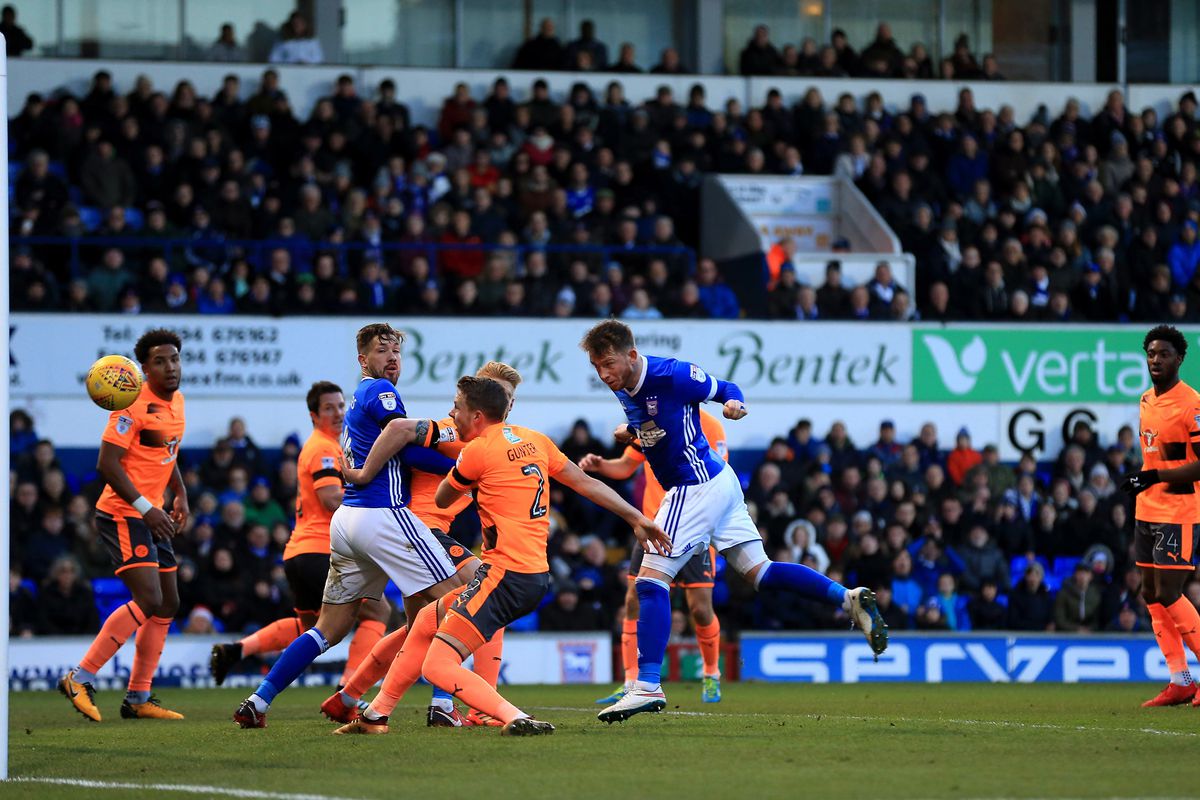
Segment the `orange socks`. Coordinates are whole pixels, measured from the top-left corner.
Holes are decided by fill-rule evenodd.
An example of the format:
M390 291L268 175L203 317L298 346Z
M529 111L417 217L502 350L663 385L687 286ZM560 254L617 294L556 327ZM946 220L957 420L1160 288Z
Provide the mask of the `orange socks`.
M97 673L146 620L139 607L132 600L115 610L107 619L80 663L80 667L90 673Z
M1159 603L1150 603L1148 607L1152 622L1152 628L1154 632L1159 646L1165 657L1168 668L1172 673L1184 672L1187 668L1182 638L1175 623L1165 607Z
M493 689L497 686L502 660L504 629L500 628L490 641L486 642L474 652L473 672L488 683Z
M712 622L707 625L697 625L695 629L697 640L701 653L703 664L703 672L705 676L720 677L719 661L720 651L720 623L718 618L714 615Z
M456 649L444 641L435 638L430 645L422 667L423 676L430 682L446 691L476 710L489 715L507 724L521 715L520 710L507 701L481 677L463 667L461 657Z
M1182 596L1166 609L1178 632L1178 635L1191 651L1200 659L1200 614L1186 596Z
M382 640L386 632L386 624L378 621L368 620L359 623L351 641L347 663L339 682L344 686L348 683L364 660L373 650L375 646Z
M291 617L277 620L261 628L257 631L241 639L242 653L243 657L248 657L257 654L282 651L304 632L305 628L298 617Z
M129 692L149 692L164 646L164 642L173 619L153 616L137 630L135 641L135 655L128 685Z
M419 612L410 627L402 649L390 665L380 691L370 705L370 711L377 715L388 716L405 693L417 680L421 675L421 666L437 629L437 603L430 603Z
M390 666L397 656L404 644L408 633L408 627L404 626L378 640L350 677L344 683L343 694L355 700L359 700L374 685L387 674Z
M629 683L637 680L638 672L638 659L637 632L638 620L624 619L621 637L621 649L625 678L625 682Z

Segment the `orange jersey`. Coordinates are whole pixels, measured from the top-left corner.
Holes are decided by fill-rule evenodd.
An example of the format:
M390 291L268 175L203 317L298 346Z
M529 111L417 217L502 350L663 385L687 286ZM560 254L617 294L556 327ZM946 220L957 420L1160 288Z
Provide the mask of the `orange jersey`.
M452 522L462 510L470 504L471 498L465 495L460 497L447 509L438 508L434 499L436 491L444 476L415 469L411 471L409 483L410 499L407 507L429 528L448 532ZM438 421L438 426L443 432L450 431L454 433L454 438L450 441L439 444L437 448L438 452L452 459L456 459L466 445L457 436L457 432L451 419L445 418Z
M665 491L656 478L641 449L631 445L626 448L624 455L644 465L645 475L645 483L642 501L642 513L650 519L654 519L665 495ZM699 415L703 434L710 446L724 461L728 463L729 457L725 431L721 422L701 408Z
M299 453L297 464L298 487L295 511L295 527L285 547L283 555L284 560L303 553L328 554L330 550L329 533L330 521L333 513L324 507L316 490L331 486L341 487L344 482L343 470L344 456L339 441L315 428Z
M448 479L456 490L465 491L473 487L481 515L492 523L483 530L483 561L519 573L541 573L549 570L546 553L549 530L549 479L566 467L567 459L554 443L542 433L524 427L495 423L464 447Z
M1200 394L1181 380L1167 392L1156 396L1153 388L1144 393L1140 402L1139 431L1145 469L1170 469L1198 460L1192 448L1200 444ZM1186 524L1200 523L1200 505L1194 484L1176 484L1158 483L1137 495L1135 517L1138 521Z
M179 447L185 430L185 407L183 394L176 390L170 403L154 394L145 382L138 398L131 406L111 413L101 440L125 449L120 462L130 480L139 493L155 506L161 508L164 502L164 493L175 470ZM132 517L140 518L141 514L117 495L111 486L106 486L96 505L96 509L117 518Z

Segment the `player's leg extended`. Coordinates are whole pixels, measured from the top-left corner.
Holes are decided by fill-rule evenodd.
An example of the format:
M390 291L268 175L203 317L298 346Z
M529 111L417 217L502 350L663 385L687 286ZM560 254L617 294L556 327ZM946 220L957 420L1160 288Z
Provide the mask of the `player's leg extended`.
M235 713L234 719L242 728L265 727L265 715L276 696L290 685L319 656L345 636L352 626L359 607L356 599L342 604L324 603L316 625L308 630L289 645L276 661L255 692L241 704Z
M425 605L409 622L407 635L400 650L389 666L380 691L362 715L334 731L335 735L388 733L388 719L395 706L421 675L421 666L437 629L440 603L435 602Z
M493 689L497 689L503 658L503 645L505 628L500 628L493 636L474 651L472 671ZM475 726L489 726L498 727L504 725L501 721L473 707L466 717L465 724Z
M720 654L720 623L714 611L712 598L713 590L712 586L691 586L684 589L703 664L702 702L709 703L720 702L721 698L719 658Z
M404 645L408 632L408 626L404 625L380 639L372 648L370 653L364 658L345 685L322 703L321 710L330 720L343 723L349 723L357 716L360 702L368 690L386 676L389 667Z
M377 599L364 599L361 603L357 614L358 624L352 638L347 663L339 684L345 686L360 665L386 633L387 623L391 613L391 606L385 598Z
M152 681L160 660L169 628L178 610L179 603L174 555L172 550L168 567L158 570L161 598L159 608L138 630L135 639L135 656L128 686L128 691L121 708L121 717L129 719L145 718L175 720L184 718L182 714L162 707L151 693ZM159 551L165 554L166 548L160 544Z

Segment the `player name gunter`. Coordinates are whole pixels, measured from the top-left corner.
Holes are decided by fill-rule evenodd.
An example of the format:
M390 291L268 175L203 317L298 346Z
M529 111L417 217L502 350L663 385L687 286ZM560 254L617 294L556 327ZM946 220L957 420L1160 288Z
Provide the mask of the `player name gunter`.
M528 442L516 447L508 449L507 454L508 460L514 461L532 456L536 453L536 445L532 442Z

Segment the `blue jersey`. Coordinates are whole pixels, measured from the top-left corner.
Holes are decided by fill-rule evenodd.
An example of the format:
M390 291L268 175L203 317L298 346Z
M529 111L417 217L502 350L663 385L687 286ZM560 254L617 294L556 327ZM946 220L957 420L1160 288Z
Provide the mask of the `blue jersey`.
M702 431L699 422L699 404L714 398L718 390L717 380L695 365L674 359L642 356L642 373L635 389L614 391L621 404L629 423L637 429L644 454L663 489L704 483L719 474L725 466L721 458L713 452Z
M395 387L389 380L363 377L354 393L345 416L341 440L342 447L347 464L352 467L361 467L382 429L393 419L406 417L406 411ZM362 486L346 485L342 504L351 507L385 508L404 507L407 502L407 490L403 478L403 471L400 454L395 454L369 484Z

